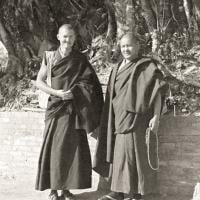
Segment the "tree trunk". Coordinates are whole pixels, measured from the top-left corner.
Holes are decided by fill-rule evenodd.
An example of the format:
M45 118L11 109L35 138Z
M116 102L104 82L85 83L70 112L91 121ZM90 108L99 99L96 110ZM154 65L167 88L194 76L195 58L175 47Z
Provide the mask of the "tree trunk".
M194 7L195 9L196 19L198 23L198 27L200 30L200 1L198 0L193 0Z
M152 6L153 5L151 1L147 0L140 0L142 9L143 10L142 14L146 21L149 31L150 35L151 33L152 45L152 52L155 54L159 46L160 42L160 35L157 29L158 28L158 24L157 23L159 22L156 17L158 17L158 13L156 13Z
M164 16L163 17L164 22L163 23L164 27L163 25L163 31L166 33L167 32L171 33L170 34L174 32L173 21L173 19L171 7L172 3L171 0L164 0L163 9Z
M190 0L183 0L183 3L186 15L189 28L193 27L192 18L193 13L192 12L192 6L193 8L192 1Z
M200 5L199 5L200 3L197 3L197 1L193 0L194 1L190 0L183 0L184 2L184 7L188 23L189 29L189 30L191 33L196 32L200 31L199 30L196 19L193 12L193 11L195 7L198 11L198 9Z
M6 48L8 52L8 54L15 54L14 51L13 44L12 46L11 39L8 34L7 31L6 31L4 26L2 22L1 21L0 19L0 37L2 42Z
M177 1L173 1L173 0L171 2L171 11L173 20L175 23L175 29L180 31L181 32L183 31L184 27L185 16L183 12L182 14L179 10L179 1L175 0Z
M126 1L120 0L115 0L114 6L115 6L116 17L117 23L117 36L120 37L122 37L120 36L124 34L124 31L125 33L128 29L128 27L126 25Z
M136 15L135 11L135 8L133 4L133 2L134 1L130 0L127 2L126 11L126 23L129 28L130 31L138 33L137 32L136 28L135 13Z
M151 4L149 0L140 0L142 9L143 11L143 16L145 19L150 33L154 31L157 27L156 17L151 5Z
M4 72L6 72L6 67L9 71L10 73L14 74L16 73L18 77L22 76L23 72L23 65L16 55L15 50L13 46L11 41L12 41L9 35L5 29L5 28L1 21L0 22L0 37L2 42L7 50L8 54L8 59L7 66L3 66L2 67L0 70Z
M107 39L113 41L113 43L116 39L117 35L117 23L115 15L115 8L112 1L106 0L105 0L105 4L107 8L108 12L108 26L106 36Z
M115 3L115 7L117 23L118 27L117 32L118 37L120 38L124 33L128 31L132 31L137 32L136 27L135 14L136 16L134 4L134 0L116 0Z

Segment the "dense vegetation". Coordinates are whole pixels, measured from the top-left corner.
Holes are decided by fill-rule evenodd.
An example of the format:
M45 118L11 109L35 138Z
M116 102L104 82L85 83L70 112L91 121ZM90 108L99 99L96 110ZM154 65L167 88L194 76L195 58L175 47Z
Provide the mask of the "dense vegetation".
M105 82L113 63L115 63L119 57L119 51L117 40L123 33L129 30L136 32L141 40L141 44L145 47L143 53L157 59L170 85L171 91L168 101L168 106L174 109L175 104L176 110L185 113L190 113L199 109L200 105L200 84L199 79L200 75L199 71L200 55L200 2L197 0L97 0L63 0L59 1L53 0L0 0L0 40L6 48L8 53L8 64L3 63L0 67L0 105L2 109L20 109L24 106L37 106L37 95L34 87L32 87L31 79L35 79L37 73L40 66L42 55L44 50L55 49L57 46L56 33L57 29L61 24L71 22L76 25L78 36L77 46L88 55L91 62L103 80Z

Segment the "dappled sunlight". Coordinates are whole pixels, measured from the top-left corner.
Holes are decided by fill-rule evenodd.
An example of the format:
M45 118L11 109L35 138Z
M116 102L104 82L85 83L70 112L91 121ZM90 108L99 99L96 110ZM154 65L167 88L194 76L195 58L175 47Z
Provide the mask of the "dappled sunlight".
M2 70L5 69L7 65L8 61L8 53L5 47L1 41L0 43L0 71L4 71Z

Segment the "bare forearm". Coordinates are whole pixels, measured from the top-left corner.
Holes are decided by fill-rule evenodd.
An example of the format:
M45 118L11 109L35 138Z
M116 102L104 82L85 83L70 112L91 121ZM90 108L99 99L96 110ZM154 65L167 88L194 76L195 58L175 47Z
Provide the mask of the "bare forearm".
M48 94L59 97L63 100L71 100L73 99L73 95L71 91L70 90L66 91L62 90L57 90L52 88L43 81L41 80L37 80L36 82L36 86L40 89Z
M158 118L159 119L160 118L161 108L161 96L159 92L158 95L156 97L154 104L154 117Z
M154 104L154 115L152 119L150 120L149 125L149 126L154 133L157 133L158 129L160 116L161 110L161 96L159 92L158 95L156 97Z
M52 95L57 96L57 90L56 90L52 88L44 82L45 81L39 80L37 78L36 85L40 90L41 90L48 94Z

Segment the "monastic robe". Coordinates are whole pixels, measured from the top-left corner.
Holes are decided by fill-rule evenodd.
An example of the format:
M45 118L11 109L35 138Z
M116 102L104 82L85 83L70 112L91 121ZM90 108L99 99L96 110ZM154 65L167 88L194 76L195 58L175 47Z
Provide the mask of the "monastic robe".
M104 177L111 177L111 190L128 194L137 193L145 194L155 192L156 173L149 167L147 156L147 149L145 141L145 132L154 113L154 100L160 91L163 103L164 96L167 86L163 80L163 76L153 60L149 58L142 58L125 65L120 71L118 71L119 65L112 71L107 90L106 99L103 111L95 158L94 161L94 170Z
M51 189L59 190L68 189L82 189L91 187L91 159L86 132L90 133L99 126L100 119L103 103L103 98L101 86L95 72L84 55L76 51L72 51L69 56L62 58L58 50L54 52L46 52L43 63L51 66L51 87L55 89L61 89L65 91L70 89L74 96L73 100L62 100L61 98L50 95L48 102L45 119L45 123L44 138L40 155L36 185L36 189L40 190Z

